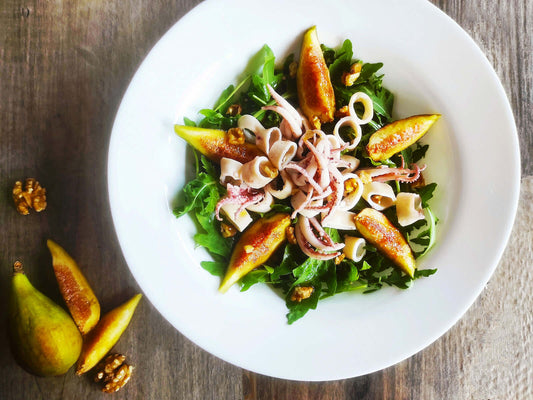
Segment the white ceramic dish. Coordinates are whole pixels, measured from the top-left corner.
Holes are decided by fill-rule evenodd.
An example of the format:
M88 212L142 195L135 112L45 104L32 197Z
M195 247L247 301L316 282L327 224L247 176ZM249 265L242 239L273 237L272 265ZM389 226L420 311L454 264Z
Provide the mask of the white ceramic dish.
M136 73L122 101L111 135L108 170L110 203L117 234L128 265L150 301L181 333L209 352L240 367L271 376L296 380L330 380L359 376L390 366L420 351L448 330L464 313L484 287L496 267L509 236L517 205L520 173L517 135L510 106L499 80L479 48L459 26L425 0L379 1L291 1L207 0L181 19L156 45ZM224 295L217 293L219 280L200 268L199 261L209 256L193 244L194 227L188 218L174 219L171 210L173 199L185 182L186 144L173 133L173 123L182 122L184 115L195 119L197 110L210 106L218 95L242 70L250 57L266 42L280 59L298 47L304 29L317 24L320 41L334 48L346 38L352 39L356 56L370 62L384 61L385 85L396 94L395 113L397 117L436 111L444 116L426 137L432 147L428 159L430 179L439 182L436 211L441 220L438 245L422 262L422 266L438 268L437 275L417 281L409 291L386 289L371 295L343 294L319 303L318 309L289 327L286 322L284 300L266 286L256 286L243 294L235 287ZM489 167L499 159L506 168Z

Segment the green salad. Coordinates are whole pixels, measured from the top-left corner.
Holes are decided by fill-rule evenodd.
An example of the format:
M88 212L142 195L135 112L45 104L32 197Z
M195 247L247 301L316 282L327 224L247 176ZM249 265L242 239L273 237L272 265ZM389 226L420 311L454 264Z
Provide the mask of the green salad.
M438 221L429 205L437 184L425 182L423 161L429 146L418 141L440 115L417 115L393 121L394 95L383 86L382 63L367 63L354 56L351 41L346 39L339 48L331 48L319 43L314 26L305 33L299 56L291 53L282 63L277 63L272 50L266 45L251 59L240 81L227 87L212 107L200 110L200 118L184 118L184 124L175 126L176 132L192 146L195 158L195 177L184 186L173 212L177 218L189 214L197 225L196 244L205 248L213 259L201 262L201 266L211 274L222 278L221 291L225 291L234 283L238 283L242 292L256 284L269 284L285 298L288 324L292 324L323 300L338 293L351 291L368 294L388 285L407 290L416 279L434 274L436 269L417 269L414 261L428 252L435 243L435 228Z

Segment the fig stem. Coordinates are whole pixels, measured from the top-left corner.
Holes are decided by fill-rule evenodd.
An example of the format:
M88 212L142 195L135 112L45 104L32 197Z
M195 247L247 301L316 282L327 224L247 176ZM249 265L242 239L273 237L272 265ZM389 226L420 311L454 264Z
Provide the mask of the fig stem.
M16 260L13 266L13 273L15 274L20 273L24 274L23 264L20 261Z

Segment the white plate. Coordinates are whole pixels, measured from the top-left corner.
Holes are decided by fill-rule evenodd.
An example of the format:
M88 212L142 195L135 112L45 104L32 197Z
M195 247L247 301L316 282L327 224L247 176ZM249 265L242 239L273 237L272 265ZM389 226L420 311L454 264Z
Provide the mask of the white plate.
M157 44L140 67L124 96L114 125L110 145L108 170L110 203L117 234L127 262L135 278L155 307L185 336L209 352L240 367L266 375L295 380L332 380L362 375L390 366L420 351L446 332L464 313L484 287L500 259L509 236L517 205L520 173L517 135L512 113L501 84L482 52L461 28L429 2L421 0L383 1L289 1L207 0L181 19ZM216 291L220 280L200 268L199 261L209 257L193 243L194 226L187 217L177 220L171 213L172 201L185 182L186 144L173 133L173 123L183 121L183 115L196 119L198 109L211 106L218 95L244 68L248 60L266 42L281 61L289 50L297 50L304 29L316 24L321 42L336 48L346 37L353 41L356 56L368 62L384 61L385 84L396 94L395 113L397 117L436 111L444 115L426 137L431 145L428 174L440 184L436 210L441 221L438 246L422 261L422 266L438 268L437 275L418 281L406 292L391 287L371 295L343 294L327 300L290 327L287 323L284 300L268 287L257 285L243 294L235 287L223 296Z

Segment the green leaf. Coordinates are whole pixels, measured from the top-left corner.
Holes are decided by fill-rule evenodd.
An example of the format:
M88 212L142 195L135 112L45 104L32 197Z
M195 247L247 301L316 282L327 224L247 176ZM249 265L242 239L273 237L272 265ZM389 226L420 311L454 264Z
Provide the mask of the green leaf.
M429 240L426 249L419 256L423 256L434 246L436 238L436 223L435 218L432 211L431 210L428 205L425 209L427 216L429 228Z
M186 117L184 117L184 125L187 126L195 127L197 126L195 121L192 120Z
M350 40L345 40L342 45L335 53L335 58L333 62L329 66L330 75L332 80L336 82L340 83L343 72L347 71L351 67L352 61L353 52L352 48L352 44Z
M366 261L363 261L363 264L361 268L360 267L360 271L363 271L368 270L372 268L370 264Z
M232 98L235 93L235 89L234 85L229 85L221 94L215 103L213 109L213 111L218 111L220 110L223 114L226 110L226 105L229 106Z
M276 267L272 273L271 279L276 282L280 280L281 276L291 274L294 269L298 267L299 263L297 260L301 256L301 252L298 246L296 245L287 244L285 247L282 260L280 264Z
M433 194L438 184L434 183L429 184L415 190L420 195L423 208L427 208L429 206L428 202L433 196Z
M289 311L287 317L288 325L293 323L304 316L308 311L312 309L316 309L320 296L320 291L316 287L310 297L299 302L294 302L290 301L290 294L287 295L286 304Z
M437 271L437 269L424 269L420 270L415 270L414 277L416 279L420 278L421 277L428 277L436 273Z
M195 242L199 245L206 248L210 253L217 254L225 258L229 258L231 251L231 242L222 237L218 229L216 229L212 221L207 224L201 223L206 233L197 233L194 237ZM198 221L205 220L207 221L207 217L197 214Z
M260 283L265 283L270 281L270 273L266 270L262 269L258 269L250 272L245 275L240 281L241 285L241 292L245 291L255 284Z
M293 270L293 274L296 279L292 286L294 287L303 283L306 283L320 277L327 269L327 261L320 260L309 258L299 266Z
M200 263L202 267L212 275L221 277L224 276L226 268L227 268L227 264L226 262L216 261L203 261Z

